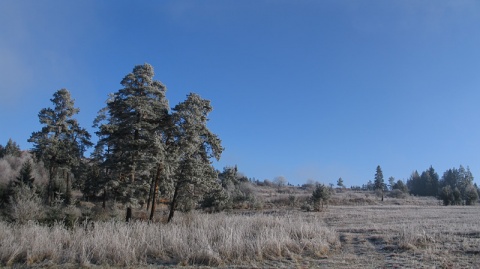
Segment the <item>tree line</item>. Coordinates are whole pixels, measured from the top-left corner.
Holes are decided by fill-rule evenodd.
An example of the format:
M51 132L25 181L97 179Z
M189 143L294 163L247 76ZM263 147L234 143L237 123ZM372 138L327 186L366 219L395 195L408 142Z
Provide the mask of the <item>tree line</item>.
M218 197L228 196L227 183L218 180L218 175L212 164L212 159L219 159L223 150L219 137L208 129L207 124L212 107L209 100L204 99L195 93L188 94L186 100L171 108L165 94L167 89L160 81L154 79L154 69L150 64L137 66L121 80L122 89L109 95L105 107L100 110L92 125L97 129L98 143L92 144L90 133L78 123L74 116L81 110L75 107L74 100L67 88L56 91L51 100L53 106L41 110L38 115L42 128L38 131L33 132L28 141L33 144L32 152L36 161L42 163L48 173L48 180L44 194L46 204L51 205L60 198L68 205L72 202L72 186L81 189L85 199L102 199L104 208L108 200L124 203L126 210L126 221L131 220L133 207L143 206L150 210L150 220L154 217L158 196L166 197L169 202L169 222L174 216L175 210L191 206L203 200L206 205L212 200L213 192L217 193ZM13 148L19 148L10 141L1 149L2 155L11 154ZM94 150L89 158L84 158L85 151L92 146Z
M407 180L406 183L401 180L395 180L394 176L388 179L388 184L384 183L383 173L380 166L377 166L374 181L370 181L361 187L352 186L352 189L359 189L375 191L382 196L382 201L384 196L385 192L390 191L391 196L401 197L408 193L417 196L431 196L442 200L444 205L474 205L480 196L480 188L473 181L474 178L469 168L465 168L461 164L458 168L451 168L445 171L441 179L432 166L431 166L420 174L416 169Z
M154 69L150 64L136 65L121 81L121 88L108 96L105 107L100 110L93 123L98 141L92 144L91 134L74 118L80 111L68 89L60 89L53 94L52 107L42 108L38 114L41 129L33 132L28 140L34 146L28 153L22 152L16 143L10 139L5 146L0 145L0 159L8 162L11 167L22 167L12 181L0 179L9 184L6 188L0 188L1 204L11 204L26 195L53 208L60 203L67 206L74 203L72 189L80 190L84 200L100 202L105 209L108 203L120 202L124 205L126 221L132 219L132 208L140 207L149 212L148 219L153 220L159 199L168 204L168 221L172 220L176 210L188 211L199 206L218 211L243 202L251 202L255 199L249 183L255 183L239 173L237 167L225 167L223 171L216 171L211 160L220 158L224 149L218 136L207 127L209 114L213 109L210 102L195 93L189 93L185 100L171 108L166 97L167 87L161 82L154 79ZM376 191L383 199L386 192L438 197L445 205L472 204L478 199L478 188L473 182L473 177L468 167L453 168L446 171L441 179L432 167L421 173L415 171L406 182L389 177L389 185L385 184L381 167L377 166L374 181L370 181L361 188ZM315 184L310 202L317 211L327 204L332 192L333 184L329 188L322 184ZM286 178L278 177L272 182L265 180L263 184L275 186L280 190L287 182ZM93 148L89 158L84 157L88 148ZM340 187L345 187L341 177L336 184ZM5 169L0 162L0 172L8 174Z

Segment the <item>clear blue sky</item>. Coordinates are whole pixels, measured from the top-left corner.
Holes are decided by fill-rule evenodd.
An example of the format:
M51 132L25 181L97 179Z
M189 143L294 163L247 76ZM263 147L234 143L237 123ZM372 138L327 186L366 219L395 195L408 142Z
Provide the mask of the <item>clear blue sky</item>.
M292 183L301 184L310 179L333 184L341 176L347 185L361 185L374 177L376 165L381 165L385 178L407 179L413 170L423 171L432 165L441 176L446 169L461 165L470 166L474 176L480 176L480 2L427 0L383 1L250 0L172 1L44 1L2 0L0 6L0 143L4 145L12 137L24 150L33 147L27 141L32 132L41 129L37 115L40 109L51 106L50 99L55 91L64 88L70 90L81 110L77 118L93 134L92 121L110 93L121 89L120 80L137 65L147 62L154 66L157 79L166 84L171 107L183 100L189 92L194 92L211 101L214 108L209 127L222 139L225 151L216 168L236 164L244 174L261 180L284 176Z

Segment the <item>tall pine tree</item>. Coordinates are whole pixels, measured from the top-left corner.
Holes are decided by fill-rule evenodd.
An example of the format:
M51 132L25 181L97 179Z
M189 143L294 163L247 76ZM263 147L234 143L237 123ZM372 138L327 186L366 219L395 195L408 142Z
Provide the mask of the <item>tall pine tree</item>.
M132 72L125 76L121 82L123 88L113 94L107 102L107 107L100 111L95 123L100 128L97 133L100 138L97 147L96 154L101 155L102 165L106 172L107 182L115 191L116 197L126 205L127 211L126 220L130 221L132 209L148 191L150 179L153 175L151 171L157 166L160 176L163 165L162 161L165 157L164 139L162 133L162 127L168 114L168 102L165 96L166 88L160 81L154 80L154 68L148 64L135 66Z
M216 184L217 174L210 161L212 158L219 159L223 149L221 145L221 140L207 128L208 115L212 110L209 100L202 99L198 94L190 93L185 101L175 106L173 115L172 115L175 128L176 164L175 163L174 173L169 182L173 191L171 199L168 221L172 219L175 211L181 202L186 203L195 202L200 199L205 192L210 188Z
M44 125L41 130L37 132L33 132L28 141L34 144L33 152L39 159L43 161L49 172L49 180L47 188L47 199L50 204L53 201L55 192L60 191L55 188L54 180L56 176L63 177L66 182L66 194L68 194L71 186L71 180L70 175L72 170L80 161L87 147L91 147L90 135L83 127L82 129L74 117L80 110L74 107L74 99L72 99L69 90L62 89L55 92L51 101L55 108L44 108L39 113L39 122ZM66 197L67 202L70 197ZM61 169L63 173L59 173Z

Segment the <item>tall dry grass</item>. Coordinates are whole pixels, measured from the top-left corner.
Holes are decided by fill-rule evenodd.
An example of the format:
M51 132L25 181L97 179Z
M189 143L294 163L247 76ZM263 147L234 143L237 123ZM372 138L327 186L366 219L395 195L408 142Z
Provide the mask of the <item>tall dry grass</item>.
M339 245L336 233L327 228L323 222L316 217L294 213L281 216L261 215L250 215L204 214L193 213L179 216L173 223L166 224L139 222L128 223L118 222L97 222L92 224L78 225L69 230L60 223L48 228L32 222L24 225L0 223L0 262L4 265L22 264L31 265L44 263L89 265L90 264L126 266L152 264L173 264L214 265L231 264L254 265L263 261L287 258L293 258L297 255L312 257L322 256Z

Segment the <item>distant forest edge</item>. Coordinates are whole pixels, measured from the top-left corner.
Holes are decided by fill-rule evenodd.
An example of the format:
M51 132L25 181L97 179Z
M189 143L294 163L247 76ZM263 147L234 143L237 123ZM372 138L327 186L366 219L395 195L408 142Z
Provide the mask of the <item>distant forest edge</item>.
M32 150L22 151L11 138L4 146L0 144L0 196L5 218L20 222L29 219L48 219L44 215L59 216L58 207L68 208L73 212L79 196L82 201L99 202L104 210L118 203L123 205L126 221L132 219L132 208L142 208L149 214L146 218L153 220L159 204L165 205L168 209L167 222L171 221L176 210L187 211L198 208L213 211L220 211L248 204L250 208L260 207L254 188L265 186L281 189L287 185L293 188L284 177L261 181L250 179L239 173L237 167L225 167L221 172L212 167L212 159L219 159L224 149L218 136L210 131L207 124L212 107L209 101L194 93L187 94L186 100L171 108L166 97L166 86L154 79L154 69L150 64L137 66L121 80L122 89L109 95L105 106L93 121L99 141L94 145L91 141L91 134L79 125L75 117L79 112L69 91L63 88L54 93L51 101L54 107L41 109L38 115L42 128L38 131L34 131L28 141L33 144ZM440 178L432 166L419 174L416 170L406 182L390 177L385 184L381 167L377 166L373 179L362 186L351 186L353 190L373 191L383 200L385 196L402 198L408 195L437 197L445 205L472 205L477 202L480 191L477 185L473 183L473 176L469 169L462 166L446 170ZM334 190L332 183L328 186L312 181L298 187L311 191L311 196L304 204L304 209L321 210L328 201ZM338 190L346 189L341 177L337 182ZM93 147L91 157L84 157L86 150ZM49 214L39 207L49 208ZM295 205L295 197L290 197L291 202ZM74 192L82 194L75 197Z

